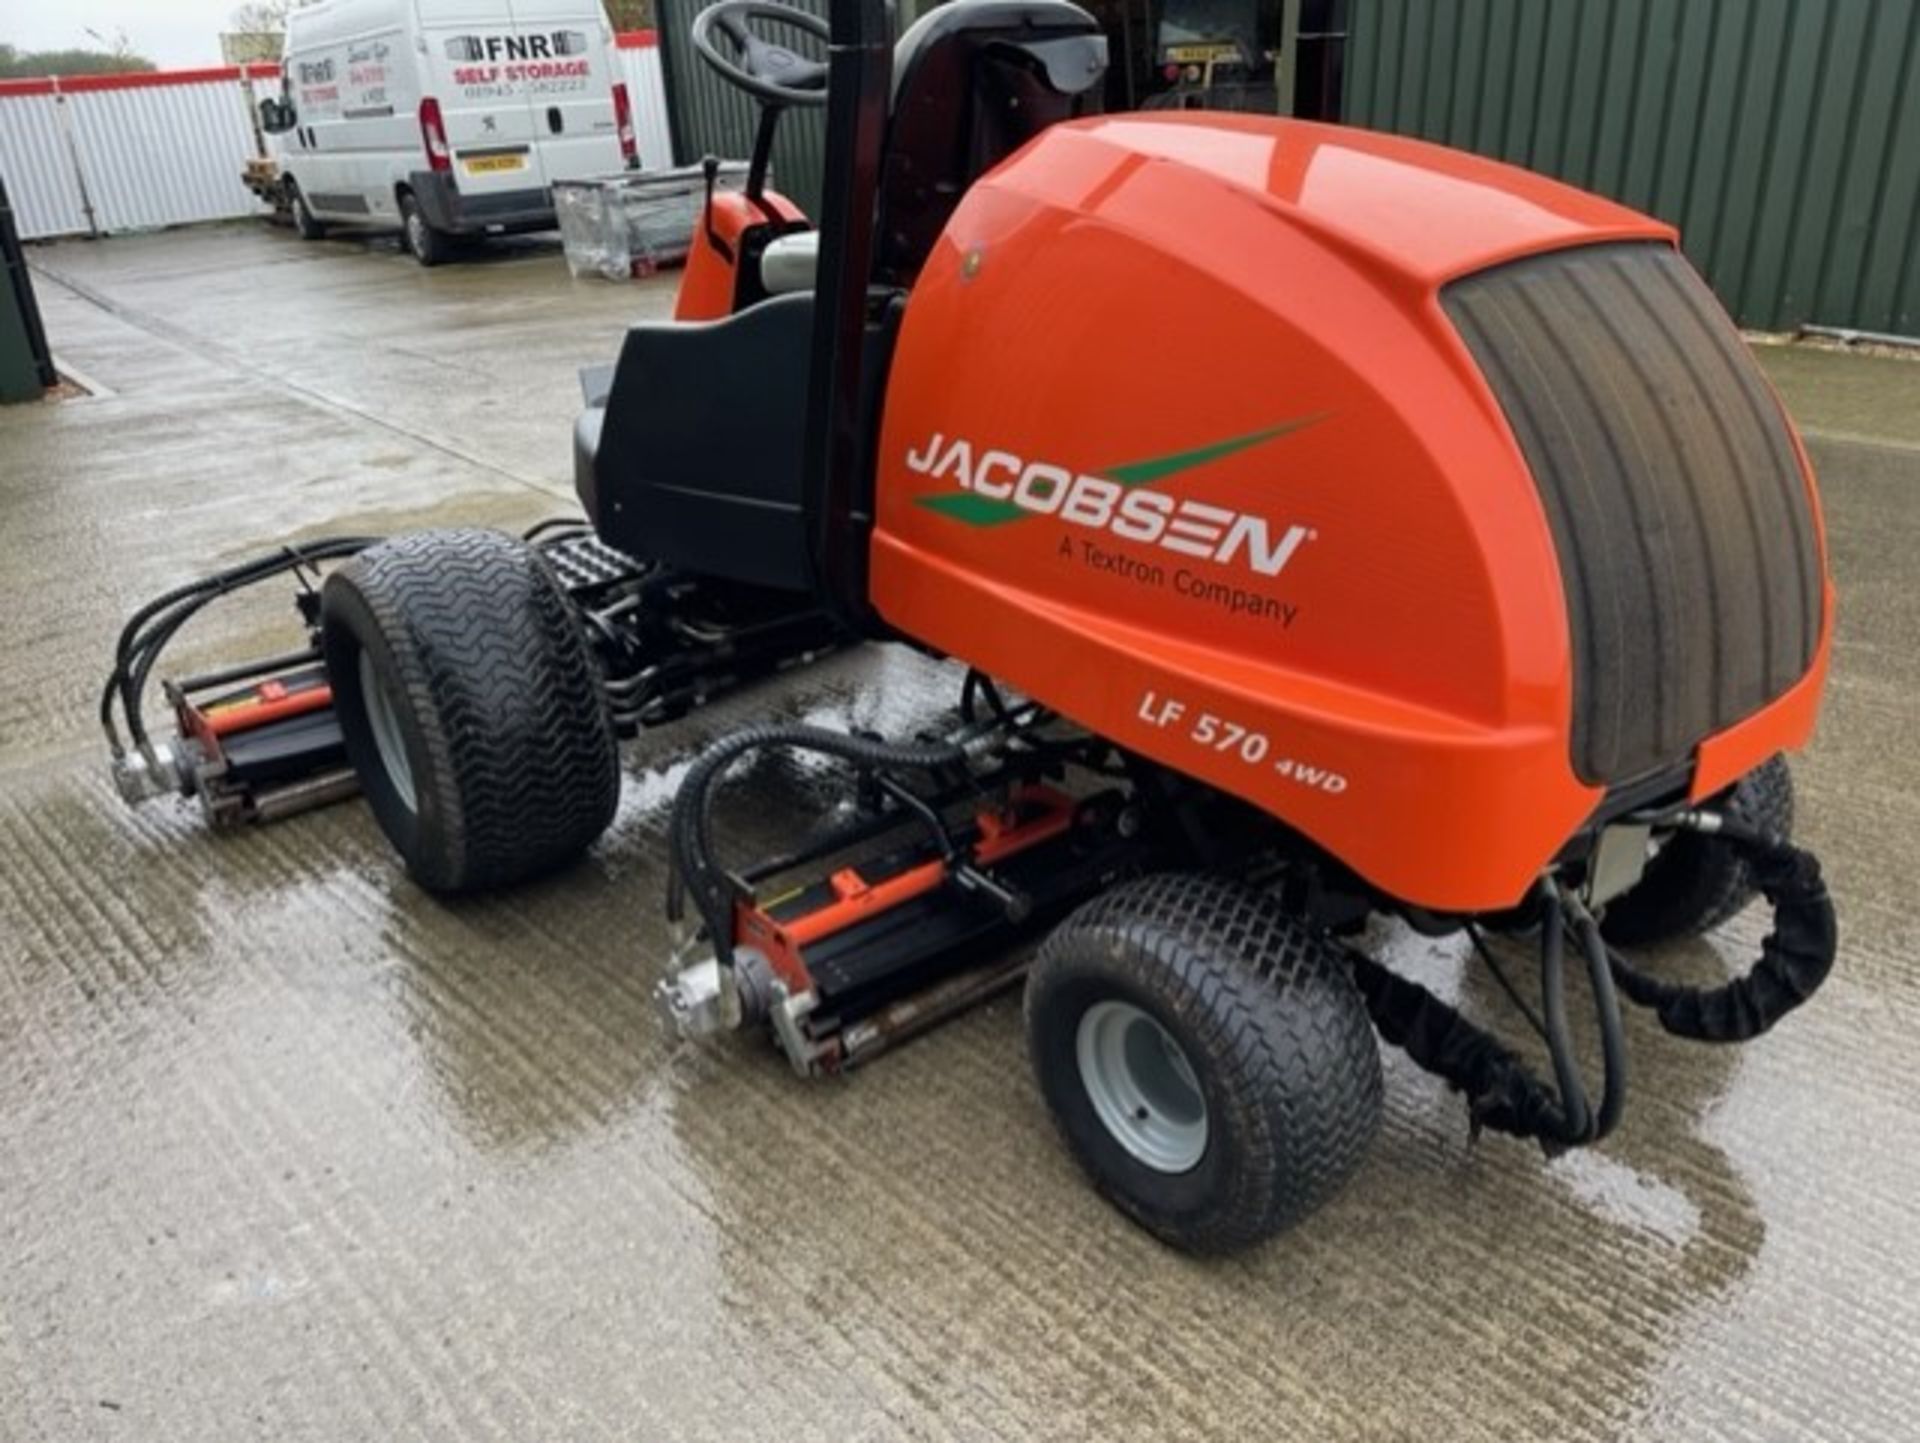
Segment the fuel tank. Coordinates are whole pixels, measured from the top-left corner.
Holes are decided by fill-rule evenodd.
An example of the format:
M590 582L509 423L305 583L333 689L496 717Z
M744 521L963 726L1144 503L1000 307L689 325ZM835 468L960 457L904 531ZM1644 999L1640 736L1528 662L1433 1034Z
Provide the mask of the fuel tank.
M1300 122L1190 113L1112 116L1053 127L969 189L910 295L888 384L877 467L870 596L880 616L906 634L996 674L1094 731L1269 810L1391 895L1431 908L1467 912L1508 906L1611 796L1671 786L1703 798L1811 732L1829 649L1832 606L1813 474L1776 397L1665 224L1515 168L1406 139Z

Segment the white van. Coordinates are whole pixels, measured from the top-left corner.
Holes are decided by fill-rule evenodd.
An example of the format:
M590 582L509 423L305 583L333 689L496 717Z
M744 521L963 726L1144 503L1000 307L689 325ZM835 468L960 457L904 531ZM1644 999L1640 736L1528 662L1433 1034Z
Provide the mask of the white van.
M448 258L452 238L552 228L556 223L551 190L553 182L605 174L638 164L630 102L613 66L612 31L598 0L322 0L289 11L282 75L284 96L261 103L263 127L275 136L284 194L302 237L317 238L333 223L396 227L423 266Z

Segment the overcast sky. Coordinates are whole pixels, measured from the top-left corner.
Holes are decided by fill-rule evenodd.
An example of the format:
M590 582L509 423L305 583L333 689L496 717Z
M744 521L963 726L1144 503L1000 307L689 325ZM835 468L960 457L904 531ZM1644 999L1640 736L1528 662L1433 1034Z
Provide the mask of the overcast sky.
M98 48L99 43L87 34L88 27L110 37L123 30L133 50L165 68L219 64L219 38L239 0L0 0L0 41L27 50Z

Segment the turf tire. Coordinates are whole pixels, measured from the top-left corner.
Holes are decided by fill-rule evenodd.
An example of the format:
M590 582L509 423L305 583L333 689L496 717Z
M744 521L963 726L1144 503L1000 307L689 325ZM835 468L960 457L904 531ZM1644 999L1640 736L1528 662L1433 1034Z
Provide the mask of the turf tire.
M1377 1044L1364 1004L1336 947L1258 892L1222 878L1168 873L1131 882L1085 904L1054 931L1041 948L1026 986L1025 1014L1031 1062L1059 1132L1097 1190L1158 1238L1189 1253L1220 1254L1251 1247L1304 1218L1331 1197L1359 1166L1381 1119L1382 1081ZM1166 1172L1142 1163L1100 1118L1078 1059L1082 1018L1109 998L1133 1005L1154 1018L1179 1046L1206 1102L1206 1142L1198 1161L1184 1172Z
M1755 890L1745 862L1725 842L1697 832L1681 832L1668 839L1639 882L1607 906L1600 928L1607 941L1618 946L1645 947L1702 934L1732 918L1752 900ZM1709 804L1749 827L1787 839L1792 833L1794 806L1792 779L1785 757L1776 755Z
M377 819L419 884L437 892L454 893L506 886L551 871L578 856L602 834L615 813L621 788L617 746L595 665L570 602L537 550L515 538L487 529L411 533L372 547L329 575L322 594L323 646L347 750ZM362 653L403 749L411 801L382 756L362 681Z

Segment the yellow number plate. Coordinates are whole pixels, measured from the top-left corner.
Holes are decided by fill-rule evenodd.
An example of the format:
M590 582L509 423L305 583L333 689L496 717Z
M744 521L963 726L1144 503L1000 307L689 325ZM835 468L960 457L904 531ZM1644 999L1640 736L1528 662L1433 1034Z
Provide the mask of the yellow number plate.
M523 170L527 164L525 156L518 154L504 154L466 158L463 162L465 169L471 174L493 173Z
M1240 53L1235 45L1214 43L1170 46L1166 51L1166 60L1173 63L1206 63L1212 61L1237 61Z

